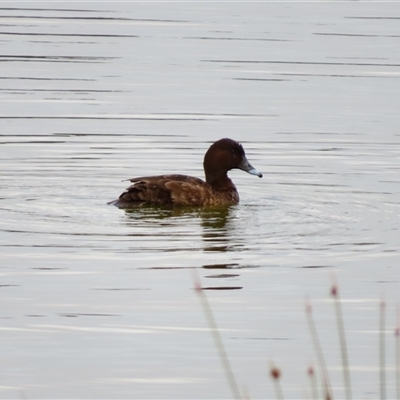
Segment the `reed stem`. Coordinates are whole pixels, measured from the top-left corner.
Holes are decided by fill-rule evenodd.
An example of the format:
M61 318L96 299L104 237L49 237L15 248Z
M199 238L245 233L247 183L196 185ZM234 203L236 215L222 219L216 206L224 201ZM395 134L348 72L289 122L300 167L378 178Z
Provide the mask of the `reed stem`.
M380 396L381 400L386 400L386 369L385 334L385 302L381 299L380 306L380 347L379 345L380 351Z
M311 335L312 340L317 356L318 361L322 372L324 384L325 396L325 400L332 399L332 394L331 386L324 357L322 351L314 321L312 314L312 307L310 302L306 299L306 313Z
M343 371L343 375L345 388L346 398L347 400L351 400L352 396L351 387L351 381L350 376L348 355L347 348L343 318L341 303L339 296L338 286L335 282L331 289L331 294L334 299L335 309L338 328L338 332L340 343Z
M211 333L224 371L233 397L238 400L242 399L237 383L226 352L215 320L212 311L205 293L202 288L200 280L197 273L193 272L193 279L196 293L198 294L204 314L208 324Z
M312 396L312 400L318 400L318 394L317 383L315 374L314 369L312 366L310 366L307 371L307 373L310 379L311 391Z
M395 355L396 353L395 359L396 383L396 400L400 400L400 319L399 308L397 311L398 316L397 319L397 325L395 331Z
M283 393L282 388L280 382L281 372L277 367L272 365L270 370L270 374L274 382L275 387L276 395L277 400L283 400Z

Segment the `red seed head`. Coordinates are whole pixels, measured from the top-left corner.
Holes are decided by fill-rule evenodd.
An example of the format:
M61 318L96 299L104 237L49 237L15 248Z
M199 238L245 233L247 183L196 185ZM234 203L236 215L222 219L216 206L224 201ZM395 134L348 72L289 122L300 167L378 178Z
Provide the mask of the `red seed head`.
M281 372L278 368L274 367L272 367L270 373L272 378L276 380L278 380L280 378Z
M314 370L312 366L310 366L307 371L307 373L309 376L313 376L314 374Z
M196 280L194 283L194 287L195 291L200 292L202 289L201 284L199 280Z
M333 284L331 288L331 294L333 297L337 297L338 295L338 288L337 284Z
M194 290L199 293L201 292L202 288L201 282L196 270L192 270L192 278L194 286Z

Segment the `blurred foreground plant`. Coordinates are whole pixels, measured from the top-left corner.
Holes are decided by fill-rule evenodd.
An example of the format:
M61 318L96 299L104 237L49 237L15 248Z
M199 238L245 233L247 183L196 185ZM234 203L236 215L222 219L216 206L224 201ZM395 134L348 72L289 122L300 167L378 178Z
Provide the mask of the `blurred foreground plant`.
M209 303L198 276L194 271L193 276L194 287L199 299L211 333L229 385L233 398L238 399L243 399L241 394L224 347L223 342L216 323ZM331 287L330 294L334 302L336 318L341 354L343 375L346 400L352 400L352 394L350 370L343 317L338 285L335 280ZM306 314L311 336L323 378L323 400L333 400L332 387L312 313L312 307L310 301L306 299ZM380 361L379 365L380 377L380 400L386 400L386 377L385 336L385 303L382 299L380 303L379 344L379 357ZM400 400L400 314L398 310L397 325L395 329L395 369L396 391L396 399ZM274 384L277 399L280 400L284 398L280 380L282 372L275 364L271 363L269 372ZM318 391L314 368L309 366L307 373L310 379L312 398L318 400Z

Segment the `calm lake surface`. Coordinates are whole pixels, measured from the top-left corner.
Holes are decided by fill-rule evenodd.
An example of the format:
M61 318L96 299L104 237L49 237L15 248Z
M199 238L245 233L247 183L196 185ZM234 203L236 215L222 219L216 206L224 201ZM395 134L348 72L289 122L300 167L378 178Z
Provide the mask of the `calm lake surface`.
M240 390L251 399L274 399L275 391L267 372L272 362L281 369L284 398L311 398L307 367L316 367L318 383L322 381L307 324L304 300L309 297L336 398L345 398L334 306L328 292L335 278L339 283L350 360L353 398L376 399L379 395L379 300L386 300L386 392L389 399L395 397L395 332L400 296L400 120L400 4L396 2L265 3L189 2L3 2L0 11L0 166L1 182L0 205L0 369L0 398L44 398L227 399L232 397L193 282L193 271L197 271L214 314ZM129 213L106 204L124 190L130 177L167 173L181 173L203 177L202 158L210 143L226 136L242 142L251 163L264 174L263 180L236 170L230 173L241 195L241 204L224 210L194 209L161 210L149 208Z

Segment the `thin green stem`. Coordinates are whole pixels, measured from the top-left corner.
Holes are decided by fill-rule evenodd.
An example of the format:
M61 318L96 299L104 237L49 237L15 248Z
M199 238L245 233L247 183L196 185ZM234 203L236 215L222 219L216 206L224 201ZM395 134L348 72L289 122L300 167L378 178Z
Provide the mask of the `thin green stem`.
M397 319L397 325L395 331L395 348L396 358L395 362L396 378L396 400L400 400L400 317L399 308L397 311L398 316Z
M283 400L283 393L282 388L280 383L281 371L276 367L272 364L271 365L270 374L274 382L275 389L276 395L277 400Z
M385 302L382 300L380 304L380 347L379 345L380 351L380 396L381 400L386 400L386 362L385 339Z
M322 351L314 321L312 314L312 308L310 303L307 299L306 304L306 313L311 335L312 340L317 356L318 361L323 375L325 395L325 399L331 399L332 397L331 392L332 394L331 386L324 357Z
M214 342L216 348L221 362L230 388L232 393L233 398L239 400L242 398L226 352L224 347L223 342L221 337L208 300L202 288L200 280L197 273L193 273L193 278L195 289L199 297L203 311L213 338Z
M338 287L336 283L331 287L331 294L334 299L337 323L338 327L338 333L340 342L343 370L344 383L345 387L346 399L351 400L352 396L351 387L351 381L350 376L348 355L347 348L343 318L341 303L339 296Z
M317 383L315 374L314 369L312 366L310 366L307 371L307 373L310 379L311 391L312 396L312 400L318 400L318 394Z

